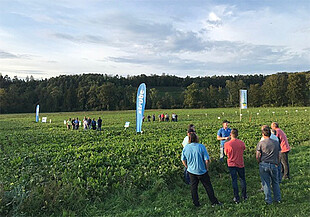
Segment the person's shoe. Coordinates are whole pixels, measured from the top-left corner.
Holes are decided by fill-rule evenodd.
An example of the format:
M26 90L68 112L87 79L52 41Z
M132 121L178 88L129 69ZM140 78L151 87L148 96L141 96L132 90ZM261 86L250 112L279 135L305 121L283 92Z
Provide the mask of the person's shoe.
M233 200L235 204L239 204L240 201L236 198L234 196Z
M262 186L258 191L260 192L264 192L264 190Z
M282 179L283 180L289 180L291 178L287 176L283 176Z
M265 202L265 204L269 206L269 205L273 204L271 203Z
M212 207L218 206L222 206L223 204L221 202L217 202L217 203L212 204Z
M201 206L199 202L198 204L194 204L195 207L200 207Z
M280 199L279 201L275 201L275 203L280 204L281 204L281 203Z
M245 201L247 201L248 197L247 196L242 199Z

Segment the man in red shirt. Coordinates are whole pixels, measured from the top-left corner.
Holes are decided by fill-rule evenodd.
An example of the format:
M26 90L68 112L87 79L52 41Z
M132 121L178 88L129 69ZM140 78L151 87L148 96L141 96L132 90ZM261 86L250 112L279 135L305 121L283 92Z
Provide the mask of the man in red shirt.
M273 122L271 125L271 128L275 130L276 130L276 136L279 138L281 150L280 157L281 168L282 178L284 179L288 179L290 178L289 169L288 154L290 150L290 148L286 134L280 129L278 124L277 122ZM280 179L279 181L281 181Z
M237 180L238 178L237 174L239 174L242 191L242 195L244 200L247 200L246 187L245 173L244 164L243 153L245 149L245 145L243 141L237 139L238 135L238 130L236 129L232 129L231 134L231 140L225 143L224 147L224 151L227 157L227 162L230 173L231 174L233 190L234 192L234 196L233 200L235 203L239 203L240 201L238 186Z

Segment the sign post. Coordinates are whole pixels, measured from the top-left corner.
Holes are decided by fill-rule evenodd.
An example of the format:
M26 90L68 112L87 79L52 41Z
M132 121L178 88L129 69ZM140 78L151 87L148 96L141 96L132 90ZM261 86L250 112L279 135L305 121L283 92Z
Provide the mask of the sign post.
M136 131L137 133L142 131L142 125L144 112L146 101L146 86L143 82L139 87L137 93L136 110Z
M240 90L240 122L242 119L242 109L247 109L247 90Z
M39 122L39 105L37 105L36 108L36 122Z

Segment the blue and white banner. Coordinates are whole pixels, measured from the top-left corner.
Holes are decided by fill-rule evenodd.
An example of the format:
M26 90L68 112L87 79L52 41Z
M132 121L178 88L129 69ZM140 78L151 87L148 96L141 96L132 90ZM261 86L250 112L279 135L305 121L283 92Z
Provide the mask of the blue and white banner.
M141 132L142 128L142 125L144 112L146 101L146 86L143 82L139 87L137 93L136 110L136 132Z
M240 90L240 109L247 109L247 90Z
M39 122L39 105L37 105L36 108L36 122Z

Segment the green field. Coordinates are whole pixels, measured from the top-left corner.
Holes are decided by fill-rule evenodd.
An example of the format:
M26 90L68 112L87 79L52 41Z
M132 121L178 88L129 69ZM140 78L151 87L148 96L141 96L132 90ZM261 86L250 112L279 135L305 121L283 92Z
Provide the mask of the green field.
M135 130L135 111L55 113L43 113L39 117L47 117L48 123L35 123L35 114L20 114L0 115L0 216L310 216L310 166L309 162L310 146L310 107L301 108L254 108L243 111L242 121L239 120L239 109L160 110L146 110L145 115L156 114L156 122L144 122L143 127L144 133L136 135ZM276 120L287 135L291 148L289 158L292 180L281 182L282 204L265 206L263 193L259 192L260 180L255 155L255 147L261 136L260 129L262 124L269 124ZM225 205L212 208L202 186L199 186L199 193L202 206L198 209L193 206L190 193L190 187L182 181L183 168L180 158L182 147L181 143L186 134L187 124L194 123L201 143L206 146L211 158L210 175L216 196ZM233 194L230 177L225 166L218 161L219 143L216 139L216 134L223 119L231 120L231 127L239 129L239 138L246 143L245 159L246 175L249 200L237 205L232 202ZM83 120L84 115L97 118L101 116L103 120L103 131L68 131L63 122L70 117L78 117ZM177 112L179 122L157 122L157 114ZM131 121L131 126L125 131L123 126L126 121Z

